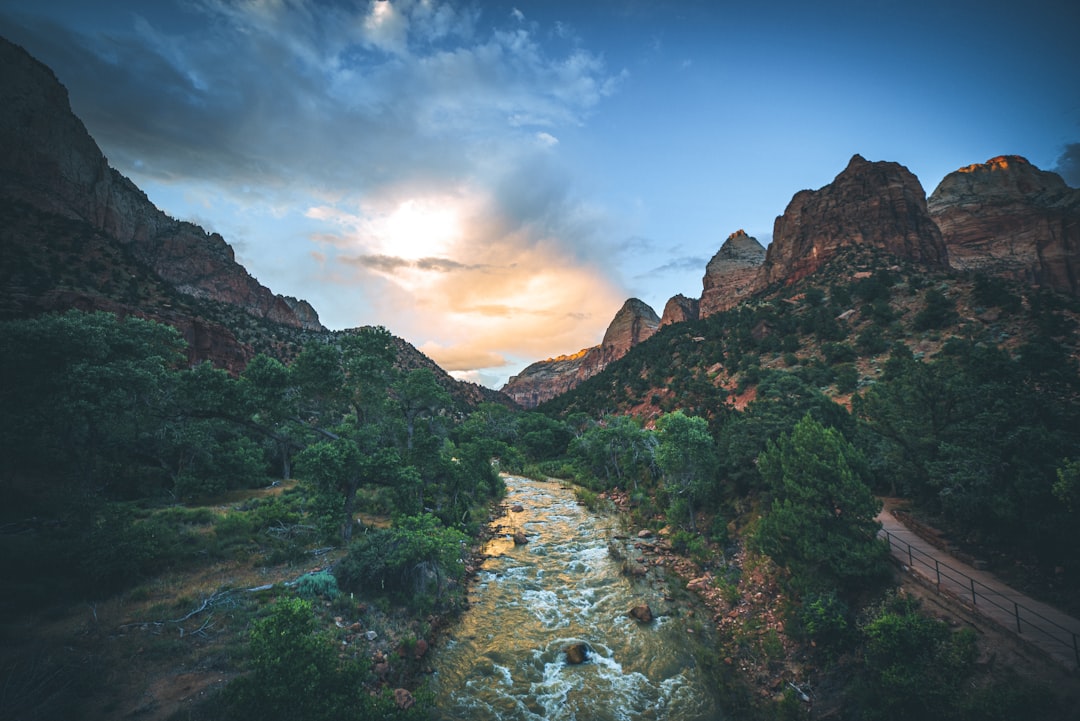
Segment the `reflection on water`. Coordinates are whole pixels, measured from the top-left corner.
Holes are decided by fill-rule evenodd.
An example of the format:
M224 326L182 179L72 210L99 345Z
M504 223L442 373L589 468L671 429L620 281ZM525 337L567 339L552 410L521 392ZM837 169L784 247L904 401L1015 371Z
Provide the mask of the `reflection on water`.
M493 539L486 549L488 556L474 583L470 608L446 638L434 658L438 718L464 721L553 719L587 721L664 719L674 721L701 721L721 718L706 680L693 658L690 637L681 621L667 614L660 592L621 574L619 563L608 556L608 542L615 533L615 517L594 515L578 505L572 492L555 483L509 477L507 506L519 504L525 508L496 522L527 534L529 544L515 547L510 534ZM659 616L651 624L641 625L627 616L629 608L647 602ZM575 643L585 643L590 652L586 663L568 665L564 649Z

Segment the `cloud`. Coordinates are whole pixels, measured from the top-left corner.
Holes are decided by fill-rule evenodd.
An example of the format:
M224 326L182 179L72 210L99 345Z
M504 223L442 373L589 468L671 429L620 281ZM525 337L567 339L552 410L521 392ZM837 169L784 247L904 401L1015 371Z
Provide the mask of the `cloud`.
M480 10L432 0L404 0L335 6L308 0L274 3L203 0L195 5L205 17L198 31L185 33L138 18L128 34L88 34L38 21L20 28L71 91L77 111L121 171L175 182L186 177L217 181L228 190L251 184L286 195L293 189L333 192L343 185L363 191L420 176L436 184L469 172L473 157L493 145L500 158L535 135L520 130L580 124L599 101L617 87L619 74L609 72L600 56L576 47L561 55L548 55L533 30L516 22L507 27L479 25Z
M469 349L461 346L453 347L446 347L434 342L428 342L420 347L419 350L434 360L439 366L448 371L466 372L481 368L499 367L506 364L506 359L498 353L489 351Z
M672 273L679 273L697 271L704 273L708 260L707 258L697 257L680 257L653 269L639 276L639 278Z
M1070 187L1075 188L1080 188L1080 143L1072 143L1066 145L1062 153L1058 158L1056 166L1053 170L1061 176Z
M580 126L627 78L578 42L543 44L569 27L543 28L516 10L498 17L481 14L477 6L431 0L402 0L333 4L313 1L193 0L194 25L136 18L128 32L97 33L20 16L18 32L69 88L74 108L116 167L144 187L176 188L176 195L208 198L198 212L209 221L225 206L240 217L211 225L244 229L245 264L275 290L310 299L331 328L377 323L426 348L460 372L510 365L572 351L597 342L626 294L610 280L611 222L603 209L584 202L560 156L559 131ZM275 263L297 281L286 289L269 282L262 269ZM10 36L7 19L0 16L0 29Z

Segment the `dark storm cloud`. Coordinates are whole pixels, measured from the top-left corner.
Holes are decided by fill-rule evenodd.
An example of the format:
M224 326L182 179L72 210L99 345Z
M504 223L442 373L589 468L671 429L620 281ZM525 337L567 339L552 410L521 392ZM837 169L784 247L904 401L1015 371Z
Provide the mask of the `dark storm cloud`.
M23 44L53 69L70 90L75 109L117 167L164 181L197 177L237 189L256 185L265 192L363 193L394 184L435 186L449 182L500 179L512 214L520 210L541 219L560 210L536 206L550 200L563 205L559 196L535 196L519 209L517 194L546 185L543 174L558 170L552 165L527 163L516 172L517 162L556 140L550 132L565 124L576 125L617 82L598 57L576 48L561 56L548 56L531 33L504 17L507 27L478 28L478 12L446 3L406 2L335 6L310 2L252 3L203 0L193 6L205 17L198 31L169 30L137 17L126 34L85 32L29 15L0 15L0 32ZM534 142L543 129L545 143Z

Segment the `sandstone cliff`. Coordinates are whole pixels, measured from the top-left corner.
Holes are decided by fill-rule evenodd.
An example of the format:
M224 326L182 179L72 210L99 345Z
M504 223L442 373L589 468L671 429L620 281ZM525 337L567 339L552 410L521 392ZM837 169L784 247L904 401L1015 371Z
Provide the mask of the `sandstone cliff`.
M112 168L80 120L72 113L66 90L52 72L21 48L0 37L0 101L0 168L0 198L29 204L42 210L85 222L127 248L132 255L180 293L233 305L257 317L298 329L323 330L311 305L272 294L236 262L232 249L219 234L210 234L193 224L174 220L156 208L131 181Z
M931 195L928 204L930 214L940 227L953 267L1023 280L1075 295L1080 294L1080 190L1069 188L1058 174L1040 170L1020 156L998 156L986 162L962 168L946 176Z
M702 318L731 308L763 287L762 277L760 271L766 256L766 249L754 238L749 236L741 229L730 235L706 266L699 313Z
M611 322L600 345L582 350L572 355L566 355L537 362L527 367L519 374L510 378L501 390L521 406L531 408L572 389L585 380L599 373L611 363L621 358L634 346L652 336L660 325L660 319L652 308L639 299L631 298L626 301Z
M681 294L679 294L669 299L665 306L661 317L660 326L664 326L685 321L697 320L700 316L700 304L699 299L689 298Z
M925 193L919 181L907 168L892 162L870 162L856 154L833 182L816 191L804 190L797 193L774 225L773 240L768 249L762 269L762 280L765 285L794 282L811 274L844 247L867 245L931 268L945 268L948 264L948 255L940 230L928 213Z

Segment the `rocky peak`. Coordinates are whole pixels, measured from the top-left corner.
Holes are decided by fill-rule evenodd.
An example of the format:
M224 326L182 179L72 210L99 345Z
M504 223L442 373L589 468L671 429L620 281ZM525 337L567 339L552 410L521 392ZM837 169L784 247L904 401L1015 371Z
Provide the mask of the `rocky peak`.
M619 359L632 347L652 336L660 325L660 318L650 306L636 298L631 298L626 301L607 328L601 345L606 363Z
M1021 156L1004 155L959 169L946 176L930 196L928 207L931 216L939 226L948 249L951 264L957 268L1024 280L1076 295L1080 293L1080 190L1070 188L1058 174L1041 170Z
M501 391L525 408L531 408L572 389L584 381L600 372L611 363L621 358L634 346L652 336L660 326L660 319L651 307L639 299L631 298L624 303L607 328L602 343L570 355L564 355L531 364L519 374L510 378Z
M239 307L252 315L295 328L323 330L314 311L308 304L299 315L288 301L265 288L235 261L232 249L218 234L212 234L195 225L175 220L156 208L139 188L113 168L70 107L69 96L52 71L17 46L0 37L0 101L0 145L6 149L0 156L0 195L64 217L82 220L127 248L133 256L179 292Z
M935 268L948 266L948 254L940 232L928 213L925 193L919 181L905 166L892 162L871 162L856 154L833 182L816 191L804 190L795 194L783 214L775 220L773 240L768 249L762 271L765 284L794 282L814 272L844 247L865 245L875 247L899 258Z
M669 299L666 304L663 311L660 323L660 327L676 323L685 321L696 320L699 318L700 304L699 300L687 297L681 294L679 294Z
M740 229L729 236L707 265L703 281L703 291L700 303L700 317L705 317L729 309L761 288L759 271L766 257L766 250L757 240Z

